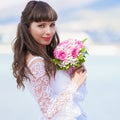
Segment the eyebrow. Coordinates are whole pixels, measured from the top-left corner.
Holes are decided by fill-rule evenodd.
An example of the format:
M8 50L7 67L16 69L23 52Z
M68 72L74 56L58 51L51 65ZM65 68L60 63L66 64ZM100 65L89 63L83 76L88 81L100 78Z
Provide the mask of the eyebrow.
M39 23L55 23L55 21L39 21L41 22L36 22Z

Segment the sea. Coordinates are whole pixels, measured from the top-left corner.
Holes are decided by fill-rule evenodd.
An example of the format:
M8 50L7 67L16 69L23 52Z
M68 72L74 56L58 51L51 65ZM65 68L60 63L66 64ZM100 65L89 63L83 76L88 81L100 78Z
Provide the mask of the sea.
M81 104L83 109L86 113L88 117L88 120L120 120L120 68L120 55L88 55L86 59L85 65L87 70L87 95L85 99ZM0 120L39 120L40 112L37 104L27 89L23 90L21 89L17 89L15 77L14 79L12 72L12 67L11 67L13 59L13 54L11 53L3 53L5 54L0 53Z

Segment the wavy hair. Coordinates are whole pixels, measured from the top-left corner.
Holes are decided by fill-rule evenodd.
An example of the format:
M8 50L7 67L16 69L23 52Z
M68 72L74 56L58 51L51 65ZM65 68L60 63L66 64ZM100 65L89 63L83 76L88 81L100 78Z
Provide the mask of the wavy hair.
M25 87L23 83L24 78L28 78L27 77L25 74L25 71L26 67L30 73L29 67L28 69L27 67L26 58L27 53L29 52L33 55L38 56L40 56L44 58L46 74L50 77L54 72L54 76L56 71L56 66L51 62L51 58L54 58L53 52L55 48L59 42L59 37L56 31L55 34L50 44L46 46L47 52L46 54L40 45L33 39L33 38L29 31L29 27L30 25L33 21L37 22L46 21L56 21L57 19L57 14L53 8L48 4L46 2L40 1L31 1L29 2L28 2L25 8L22 13L20 22L18 25L17 30L16 37L13 42L13 45L14 59L12 64L13 74L16 79L17 83L17 87Z

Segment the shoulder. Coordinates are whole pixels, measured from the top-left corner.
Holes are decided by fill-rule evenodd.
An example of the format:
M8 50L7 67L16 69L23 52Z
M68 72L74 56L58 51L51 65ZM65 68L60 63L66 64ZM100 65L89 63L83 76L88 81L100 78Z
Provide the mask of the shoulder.
M42 57L38 56L34 56L30 54L31 55L28 55L26 60L27 62L27 66L28 70L26 71L26 75L28 72L28 76L30 71L30 74L31 72L30 77L32 73L33 76L37 78L42 76L45 75L46 71L45 70L44 63L44 59Z
M35 56L31 54L28 54L26 58L26 63L28 67L29 67L34 64L40 63L44 63L44 59L43 58L39 56Z

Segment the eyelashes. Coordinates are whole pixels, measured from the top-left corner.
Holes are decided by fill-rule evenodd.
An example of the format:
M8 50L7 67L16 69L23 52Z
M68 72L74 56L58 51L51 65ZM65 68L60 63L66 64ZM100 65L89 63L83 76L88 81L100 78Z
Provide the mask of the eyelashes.
M48 25L45 23L41 23L43 24L38 24L38 27L43 28L44 28ZM52 23L48 26L52 27L55 27L55 23Z

